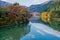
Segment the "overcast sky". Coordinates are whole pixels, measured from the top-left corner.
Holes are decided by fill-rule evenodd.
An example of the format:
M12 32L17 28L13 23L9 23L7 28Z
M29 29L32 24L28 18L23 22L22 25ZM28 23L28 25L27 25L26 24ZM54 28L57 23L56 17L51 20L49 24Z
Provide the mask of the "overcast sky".
M15 3L16 2L20 4L20 5L29 6L33 4L40 4L46 1L50 1L48 0L1 0L4 1L12 3Z

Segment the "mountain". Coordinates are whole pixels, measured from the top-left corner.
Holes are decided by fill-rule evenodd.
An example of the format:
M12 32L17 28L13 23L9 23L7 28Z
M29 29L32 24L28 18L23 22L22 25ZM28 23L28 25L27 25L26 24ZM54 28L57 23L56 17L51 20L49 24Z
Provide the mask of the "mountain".
M50 6L52 1L47 1L41 4L36 5L32 5L28 8L30 11L31 12L40 12L44 11Z
M60 10L60 0L54 0L47 11L56 11Z
M0 1L0 7L5 7L11 5L10 3L4 1Z

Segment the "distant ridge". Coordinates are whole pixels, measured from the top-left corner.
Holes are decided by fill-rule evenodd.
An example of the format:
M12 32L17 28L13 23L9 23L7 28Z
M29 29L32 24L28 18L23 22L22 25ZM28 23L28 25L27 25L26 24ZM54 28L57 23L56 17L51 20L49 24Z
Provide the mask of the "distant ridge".
M11 5L13 4L3 1L0 0L0 7L5 7Z
M50 6L52 1L47 1L43 3L42 4L32 5L28 8L30 11L31 12L40 12L44 11Z

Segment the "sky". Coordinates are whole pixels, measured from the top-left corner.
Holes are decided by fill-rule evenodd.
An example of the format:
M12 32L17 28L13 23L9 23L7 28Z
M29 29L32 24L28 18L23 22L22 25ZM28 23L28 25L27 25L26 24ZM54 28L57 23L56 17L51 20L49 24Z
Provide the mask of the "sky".
M20 4L20 5L29 6L33 4L33 5L38 4L40 4L46 1L50 1L48 0L1 0L4 1L11 3L16 3L16 2Z

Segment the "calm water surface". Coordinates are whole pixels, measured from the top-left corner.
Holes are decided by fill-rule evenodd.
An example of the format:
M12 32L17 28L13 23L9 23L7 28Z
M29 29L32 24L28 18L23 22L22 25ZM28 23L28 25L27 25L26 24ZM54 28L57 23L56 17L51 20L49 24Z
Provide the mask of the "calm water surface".
M30 31L27 35L26 35L19 40L60 40L60 32L53 29L47 25L43 24L38 18L37 20L33 20L30 22L29 23L30 28L31 26Z

